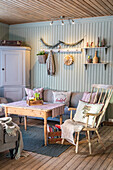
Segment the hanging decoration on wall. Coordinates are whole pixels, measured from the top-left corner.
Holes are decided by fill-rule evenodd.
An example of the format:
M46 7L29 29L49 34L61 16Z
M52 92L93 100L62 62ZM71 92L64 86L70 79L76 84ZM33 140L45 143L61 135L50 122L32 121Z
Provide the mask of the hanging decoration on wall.
M59 44L62 44L68 47L72 47L77 45L81 43L84 39L84 38L79 41L75 43L69 44L71 43L66 43L62 41L58 41L61 43Z
M54 49L52 48L54 48L60 45L61 44L65 45L63 46L71 47L75 46L81 43L84 39L84 38L79 41L75 43L69 44L71 43L66 43L62 41L60 41L60 39L58 43L54 45L50 45L45 42L44 41L42 38L40 39L41 41L46 47Z
M40 41L47 47L49 48L53 48L52 49L58 46L59 44L60 46L60 42L58 42L58 43L54 45L50 45L45 42L44 41L41 37Z
M73 56L71 55L66 55L64 58L64 64L68 66L73 64L74 60Z

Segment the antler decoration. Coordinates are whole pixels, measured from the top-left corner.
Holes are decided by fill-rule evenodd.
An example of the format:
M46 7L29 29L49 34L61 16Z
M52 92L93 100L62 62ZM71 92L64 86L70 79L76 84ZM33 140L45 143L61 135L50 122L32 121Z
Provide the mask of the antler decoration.
M58 44L52 45L48 45L47 42L46 44L42 38L40 39L41 41L46 47L54 49L52 48L54 48L58 46L59 44L60 46L60 42L56 43Z
M81 43L84 39L84 38L79 41L75 43L69 44L70 43L66 43L64 42L59 40L59 42L58 43L54 45L50 45L45 42L44 41L42 38L40 39L41 41L46 47L54 49L52 48L54 48L61 44L65 45L66 46L72 47L77 45Z
M64 41L59 41L60 43L66 46L68 46L72 47L77 45L83 41L84 39L85 38L82 39L79 41L75 43L70 44L68 43L62 42Z

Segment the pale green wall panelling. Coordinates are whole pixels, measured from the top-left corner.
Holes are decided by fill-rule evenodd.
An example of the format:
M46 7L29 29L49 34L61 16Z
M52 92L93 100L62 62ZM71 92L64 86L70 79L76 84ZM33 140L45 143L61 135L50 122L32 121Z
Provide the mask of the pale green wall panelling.
M19 39L27 42L27 44L31 46L32 50L31 55L31 68L32 74L31 81L32 87L46 87L54 89L62 90L79 91L86 91L91 89L91 84L96 83L113 84L113 28L113 17L102 17L98 18L81 19L75 20L75 25L71 25L67 20L63 27L60 22L56 22L50 27L49 22L41 23L22 24L10 26L9 33L11 39L15 40ZM111 46L106 56L103 49L98 51L102 61L111 61L105 72L103 65L97 65L89 66L86 72L84 66L85 61L84 52L80 54L72 53L74 57L74 64L70 66L65 66L63 62L63 58L67 54L55 53L55 59L56 67L57 71L55 76L48 76L46 69L46 64L39 64L37 58L36 53L41 49L46 48L40 41L41 36L47 44L54 44L60 40L64 41L68 43L73 43L79 40L85 36L84 42L80 45L75 47L84 47L86 44L86 42L93 42L97 43L98 36L102 38L107 38L107 44ZM94 56L94 50L90 50L88 55Z
M9 25L1 23L0 24L0 40L8 40L9 38Z

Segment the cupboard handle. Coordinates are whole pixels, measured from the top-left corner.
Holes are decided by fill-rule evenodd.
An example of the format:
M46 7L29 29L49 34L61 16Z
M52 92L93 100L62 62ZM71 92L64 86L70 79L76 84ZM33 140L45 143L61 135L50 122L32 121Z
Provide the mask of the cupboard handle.
M6 69L2 68L2 72L3 71Z

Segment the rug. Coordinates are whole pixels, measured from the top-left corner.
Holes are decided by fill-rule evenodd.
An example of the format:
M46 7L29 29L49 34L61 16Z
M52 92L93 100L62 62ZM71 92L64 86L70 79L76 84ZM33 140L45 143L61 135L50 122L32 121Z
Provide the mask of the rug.
M27 126L27 131L24 130L24 126L20 126L21 131L22 133L24 145L24 150L37 153L40 154L41 154L53 157L57 157L63 153L64 151L70 147L70 145L66 145L54 144L50 144L46 146L44 146L44 129L39 127L33 126Z

